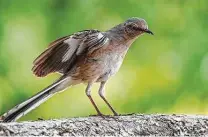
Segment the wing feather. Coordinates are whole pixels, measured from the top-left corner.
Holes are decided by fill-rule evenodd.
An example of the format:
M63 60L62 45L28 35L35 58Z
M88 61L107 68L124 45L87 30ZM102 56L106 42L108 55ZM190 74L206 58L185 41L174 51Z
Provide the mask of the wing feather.
M65 73L65 72L70 70L75 63L77 57L81 55L86 54L102 47L106 42L108 40L107 37L97 30L84 30L71 35L60 38L48 45L50 46L34 60L33 65L32 71L36 76L43 77L49 74L50 73L56 72Z

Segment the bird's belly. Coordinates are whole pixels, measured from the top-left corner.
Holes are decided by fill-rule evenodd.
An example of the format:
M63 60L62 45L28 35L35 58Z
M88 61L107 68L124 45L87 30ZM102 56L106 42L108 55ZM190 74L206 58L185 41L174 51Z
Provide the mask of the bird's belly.
M104 81L108 80L110 76L114 75L117 71L118 73L118 71L121 66L123 61L123 57L121 55L117 54L113 54L111 55L107 55L103 60L103 64L101 65L102 67L102 72L97 80L97 82Z
M116 73L119 69L123 61L123 56L118 54L105 54L105 55L97 57L92 58L88 58L83 62L82 62L72 69L69 74L73 79L82 81L83 82L99 82L108 80L108 78Z

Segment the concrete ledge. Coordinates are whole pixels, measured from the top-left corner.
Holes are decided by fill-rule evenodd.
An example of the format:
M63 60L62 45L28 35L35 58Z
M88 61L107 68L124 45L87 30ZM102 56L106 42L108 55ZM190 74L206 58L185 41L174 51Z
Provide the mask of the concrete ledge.
M62 119L35 121L16 122L8 123L0 123L0 136L54 136L56 135L61 136L65 135L70 136L102 136L106 135L111 136L133 136L137 135L144 136L148 135L165 136L197 136L208 135L208 116L190 115L166 115L154 114L150 115L136 114L128 114L130 115L115 116L101 117L97 116L76 118Z

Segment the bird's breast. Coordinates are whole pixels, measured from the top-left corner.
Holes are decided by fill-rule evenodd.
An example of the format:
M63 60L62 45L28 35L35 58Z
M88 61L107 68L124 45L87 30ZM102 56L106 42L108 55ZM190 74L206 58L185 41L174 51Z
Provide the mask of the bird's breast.
M113 53L115 54L110 54L106 55L104 59L103 70L104 72L108 72L112 75L116 73L119 69L123 61L123 56L119 54Z
M97 80L98 82L103 81L105 81L109 79L109 77L115 74L116 74L121 66L125 55L126 54L126 50L124 53L116 53L118 52L109 53L104 56L103 56L100 66L102 70L102 74L101 72L99 79Z
M80 60L76 67L75 67L74 71L70 71L72 76L77 78L78 79L82 79L82 81L87 81L85 82L94 81L100 82L102 81L106 81L108 80L110 76L114 75L118 71L121 66L126 53L128 49L129 48L125 48L117 47L113 49L112 47L107 47L107 48L99 50L96 51Z

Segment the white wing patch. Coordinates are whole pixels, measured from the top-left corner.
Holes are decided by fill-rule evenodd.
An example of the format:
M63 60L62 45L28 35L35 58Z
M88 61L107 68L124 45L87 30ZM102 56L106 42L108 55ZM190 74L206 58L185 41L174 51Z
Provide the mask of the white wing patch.
M67 51L63 57L62 58L62 62L65 62L70 59L76 50L80 41L80 39L75 39L71 37L70 38L64 41L64 43L67 43L69 45Z
M62 62L67 62L70 58L71 60L72 55L74 54L78 55L82 53L86 48L90 48L91 44L88 43L94 43L98 42L97 44L98 44L95 48L96 50L96 47L98 48L106 43L106 42L110 39L106 38L101 42L100 43L98 41L102 39L105 36L101 33L96 33L98 34L94 34L95 38L88 40L88 37L87 37L84 39L78 39L71 37L64 41L64 43L68 44L68 47L66 52L62 57Z
M101 33L98 34L98 39L100 39L105 36ZM103 43L104 44L110 39L106 38Z
M86 48L93 49L95 49L99 48L105 44L106 44L106 42L110 39L106 38L103 37L106 37L101 33L100 32L91 36L95 37L93 39L90 37L87 38L83 40L80 44L79 48L77 50L76 54L78 55L82 53ZM104 39L103 41L99 41L102 40L102 39L105 38ZM94 50L90 50L92 51Z
M100 39L104 36L102 35L104 34L100 33L99 32L97 40L98 39Z
M107 44L105 43L109 41L109 38L106 38L103 44Z

